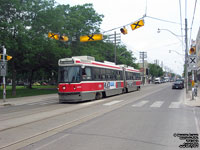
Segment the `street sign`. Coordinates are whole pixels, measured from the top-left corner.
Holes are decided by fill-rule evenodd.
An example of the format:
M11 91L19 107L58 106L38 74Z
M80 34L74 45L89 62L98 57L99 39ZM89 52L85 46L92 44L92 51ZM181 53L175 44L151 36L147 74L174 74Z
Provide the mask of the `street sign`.
M0 76L6 76L7 74L7 62L0 61Z
M188 72L190 72L194 70L197 70L199 68L197 67L189 66L188 68Z
M94 34L90 35L80 36L80 42L82 42L95 41L102 40L103 39L103 35L101 34Z
M188 58L188 65L191 66L195 67L197 62L197 57L194 55L189 55Z
M59 40L59 36L60 38L59 34L57 34L49 32L48 35L48 37L56 40Z
M136 22L135 22L132 24L131 25L132 30L134 30L143 26L144 26L144 20L140 20Z

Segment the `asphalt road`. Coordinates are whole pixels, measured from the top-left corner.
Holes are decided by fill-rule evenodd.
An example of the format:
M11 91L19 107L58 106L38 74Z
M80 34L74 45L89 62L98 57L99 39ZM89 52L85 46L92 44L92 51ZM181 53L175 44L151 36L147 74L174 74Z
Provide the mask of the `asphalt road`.
M0 137L13 134L20 136L22 131L29 133L34 131L35 135L38 135L37 139L31 138L27 134L28 140L21 140L19 145L12 144L4 149L8 149L35 150L98 150L131 150L135 149L140 150L169 150L188 149L186 148L180 148L185 143L190 144L199 144L199 141L193 139L200 138L199 133L200 129L199 124L200 108L188 107L183 105L184 95L184 90L171 90L171 84L167 83L167 84L145 86L141 91L111 97L98 101L74 104L59 104L55 101L42 106L38 103L31 105L26 105L13 107L13 112L18 112L20 117L19 108L24 108L24 112L29 108L31 113L36 111L49 108L59 109L64 108L69 109L73 107L75 108L68 112L63 113L47 119L24 125L14 129L0 132ZM57 126L56 130L49 130L49 133L44 131L50 126ZM7 111L2 109L2 113ZM185 141L190 139L194 141ZM44 135L41 138L40 135Z

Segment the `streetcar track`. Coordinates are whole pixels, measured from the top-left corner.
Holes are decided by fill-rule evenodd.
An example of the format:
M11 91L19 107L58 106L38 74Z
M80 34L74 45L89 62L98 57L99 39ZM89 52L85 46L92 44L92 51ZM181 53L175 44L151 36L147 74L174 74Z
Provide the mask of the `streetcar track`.
M133 102L133 100L129 100L125 101L121 102L123 103L118 103L109 107L104 107L104 109L100 111L97 111L91 114L87 115L84 116L78 119L75 119L73 120L52 128L48 130L45 130L39 133L34 135L30 135L29 137L23 139L19 139L19 140L12 143L10 143L1 147L0 149L7 149L11 150L12 149L16 149L18 147L20 148L30 144L38 141L45 138L55 134L64 130L75 126L90 120L95 118L104 114L112 111L123 106ZM139 94L134 95L136 96L136 97L134 101L138 100L151 94L159 91L163 89L161 88L152 92L152 91L146 94L142 94L139 92L135 92ZM86 104L86 106L60 114L43 119L42 120L46 120L53 117L75 111L91 106L92 105L87 106ZM16 127L23 126L29 124L41 121L41 120L36 120L38 121L35 121L27 123L17 126ZM113 100L113 97L109 98L108 97L109 101L106 102L108 102ZM128 93L127 96L131 96L132 94L133 93ZM118 98L123 97L123 95L119 95ZM94 103L94 105L97 105L97 103ZM14 127L12 127L12 128L16 128ZM116 98L115 96L114 98ZM9 129L11 129L10 127ZM6 130L8 130L7 128Z

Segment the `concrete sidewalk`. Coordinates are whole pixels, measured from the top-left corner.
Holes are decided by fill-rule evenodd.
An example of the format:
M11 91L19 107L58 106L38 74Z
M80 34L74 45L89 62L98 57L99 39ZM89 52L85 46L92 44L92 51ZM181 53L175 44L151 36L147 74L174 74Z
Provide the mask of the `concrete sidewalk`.
M17 105L22 105L31 103L43 101L51 99L58 99L58 94L47 94L47 95L31 96L26 97L12 98L6 99L5 103L4 101L3 103L3 99L0 99L0 106L4 106Z
M200 107L200 87L198 87L197 96L196 98L195 96L193 101L192 98L192 91L188 91L187 95L185 90L184 94L185 92L185 103L184 101L185 105L186 105L194 107Z

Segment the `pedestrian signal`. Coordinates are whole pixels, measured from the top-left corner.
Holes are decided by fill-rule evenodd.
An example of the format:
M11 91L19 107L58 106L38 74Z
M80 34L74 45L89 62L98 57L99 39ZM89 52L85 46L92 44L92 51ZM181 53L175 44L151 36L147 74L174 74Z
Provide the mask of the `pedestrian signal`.
M126 28L124 27L125 28L121 28L120 30L122 34L127 34L128 32Z

